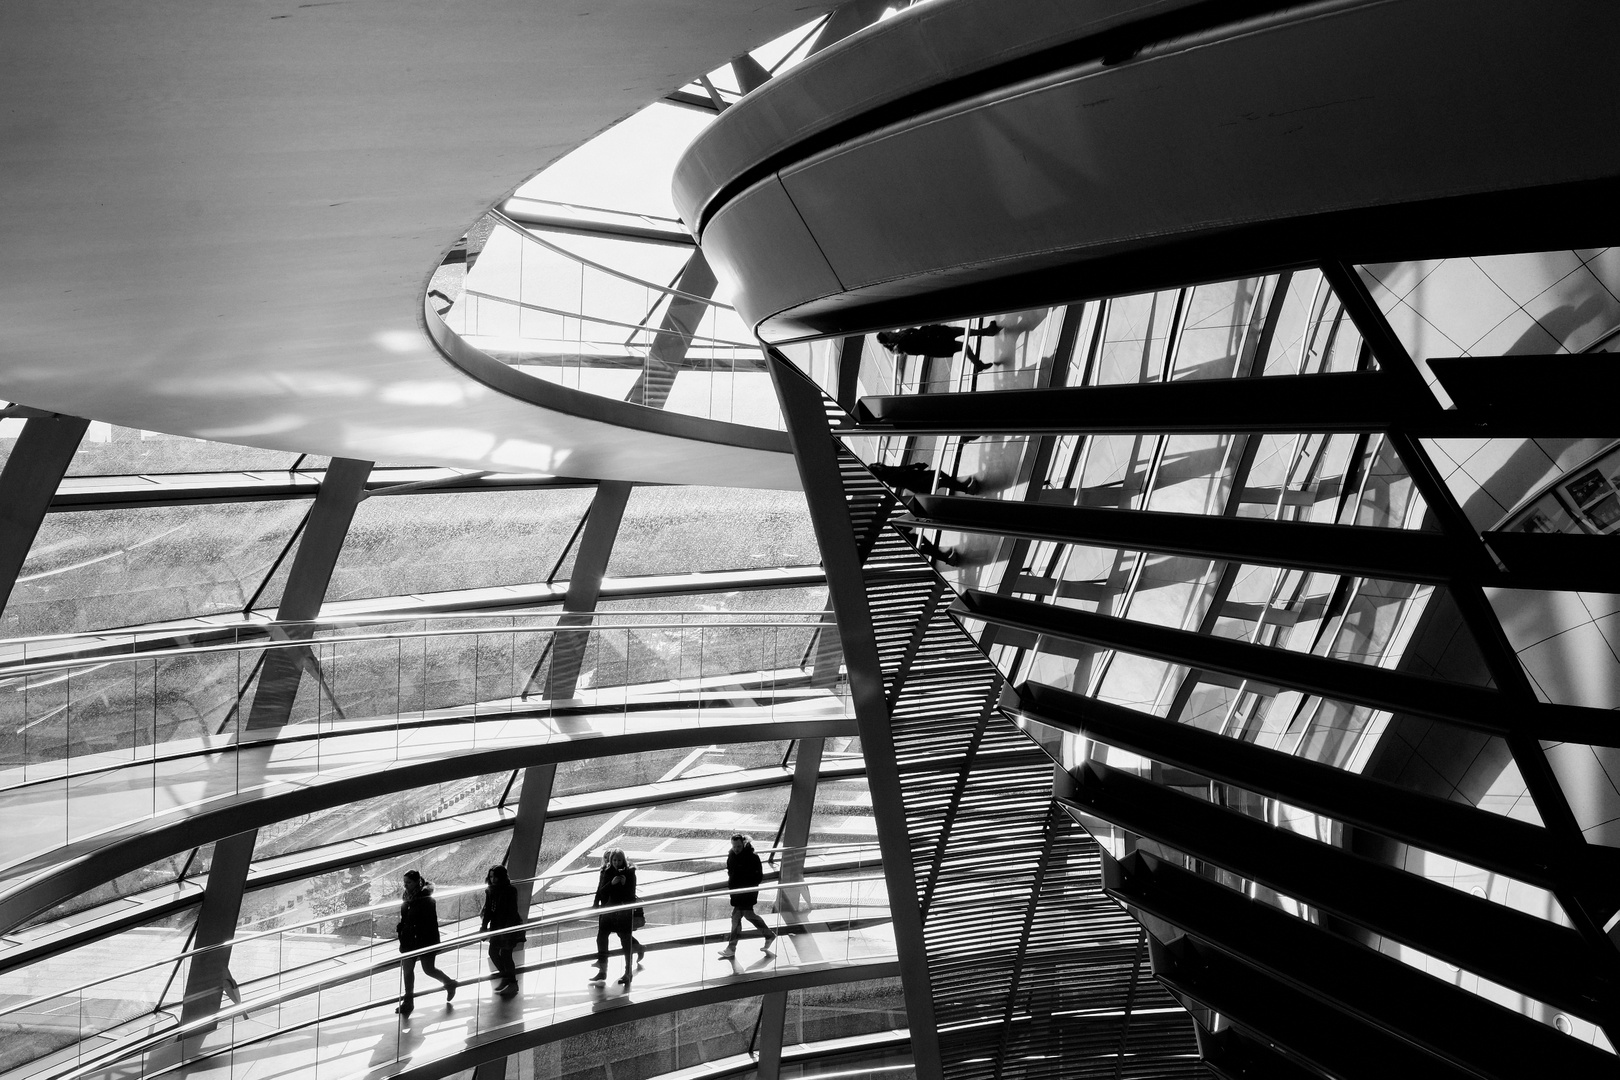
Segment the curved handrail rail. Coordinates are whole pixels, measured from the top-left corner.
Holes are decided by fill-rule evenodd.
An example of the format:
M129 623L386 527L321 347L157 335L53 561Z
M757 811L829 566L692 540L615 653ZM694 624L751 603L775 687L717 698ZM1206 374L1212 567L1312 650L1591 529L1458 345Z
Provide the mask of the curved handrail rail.
M0 682L33 674L93 665L102 666L167 658L257 650L274 650L304 648L328 644L383 640L411 640L445 637L462 637L485 634L529 634L602 632L612 630L682 630L711 628L704 624L650 622L607 625L585 625L534 627L498 627L425 630L410 632L379 632L317 638L290 638L238 641L127 653L24 662L12 665L0 664ZM811 623L738 621L712 624L715 629L747 628L775 628L823 624Z
M629 329L635 332L656 335L662 332L657 327L551 307L509 297L504 297L472 289L465 289L462 295L510 305L520 308L586 322ZM760 352L760 347L757 342L744 342L693 333L691 337L692 341ZM623 347L652 348L652 342L633 345L627 341Z
M544 916L511 926L458 935L427 947L395 954L280 991L265 998L257 998L142 1037L128 1045L111 1047L106 1053L82 1061L74 1068L55 1075L53 1080L75 1080L137 1053L214 1028L222 1021L289 1001L386 970L403 960L436 955L520 931L529 932L609 914L726 896L735 890L726 887L649 900L637 900L626 904L595 907L560 915ZM762 892L808 887L820 884L852 884L887 881L883 874L806 879L795 882L759 885L756 890ZM273 1035L283 1035L323 1021L324 1015L277 1031ZM379 1002L368 1002L366 1007L375 1007Z
M306 628L355 624L377 624L461 620L491 621L501 619L569 619L574 621L632 617L671 616L694 619L723 619L741 616L817 617L829 620L830 614L824 609L741 609L725 611L699 611L675 609L643 609L632 612L599 611L591 612L513 612L509 611L477 612L444 611L363 613L325 616L312 620L289 620L267 619L246 623L216 626L203 625L129 629L119 628L6 638L0 638L0 648L11 645L76 640L99 642L123 636L133 639L226 633L256 633L284 627Z
M856 734L852 717L822 712L782 718L765 715L768 710L746 708L743 720L724 717L712 724L666 724L655 729L621 733L587 732L580 736L538 740L511 739L448 754L432 753L392 764L383 770L351 764L318 784L292 783L268 796L258 786L190 804L188 809L160 819L139 819L55 846L48 854L30 856L10 865L0 896L0 928L7 929L88 887L185 849L290 817L446 780L588 757L716 743L755 742L772 739Z
M348 910L338 915L326 915L283 926L237 935L225 941L190 949L44 995L0 1007L0 1017L38 1007L49 1002L146 971L167 966L276 935L322 924L396 909L401 901L394 899ZM878 844L868 844L787 846L756 849L756 853L801 851L807 855L849 850L877 850ZM514 885L556 881L599 873L600 867L587 867L576 870L511 880ZM694 855L637 861L636 868L674 862L689 862L723 857L724 852L713 855ZM442 889L435 887L434 899L457 897L483 890L484 885L466 885ZM676 897L651 899L611 910L698 898L682 894ZM691 871L680 877L697 877L718 873L714 870ZM787 883L787 887L814 883L808 881ZM828 880L847 881L851 878L837 878ZM594 911L610 910L590 908Z
M27 789L139 767L183 761L188 758L219 756L302 743L352 738L382 732L406 732L485 721L506 721L590 716L609 711L617 715L700 709L716 698L729 698L735 691L719 690L694 698L676 699L671 695L694 693L690 690L644 696L604 706L567 704L568 699L534 699L534 704L497 712L478 712L488 701L445 706L429 711L444 714L408 719L383 715L322 722L319 730L306 723L292 723L262 732L262 737L244 737L244 731L172 741L190 744L187 748L152 752L142 757L66 768L34 780L8 784L0 780L0 797ZM836 697L826 688L794 687L753 696L771 698L767 705L800 701ZM635 688L657 684L632 683L607 689L631 691ZM97 757L93 754L56 759L63 762Z
M662 286L596 262L545 240L533 234L528 228L512 219L499 209L492 209L487 213L490 218L527 241L537 244L572 261L637 285L662 293L702 302L706 305L727 310L736 310L730 306L701 295L683 291L670 286ZM581 314L580 318L592 318Z
M706 443L779 454L791 460L791 447L786 432L648 407L548 382L516 370L473 345L448 325L425 293L422 307L424 326L430 339L449 363L479 383L506 395L528 403L585 420L698 443Z

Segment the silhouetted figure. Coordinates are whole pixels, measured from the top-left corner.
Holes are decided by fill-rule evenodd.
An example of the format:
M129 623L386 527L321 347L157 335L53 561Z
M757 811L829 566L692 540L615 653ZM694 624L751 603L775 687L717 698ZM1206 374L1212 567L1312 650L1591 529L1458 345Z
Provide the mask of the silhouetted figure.
M409 870L403 875L403 893L399 921L396 928L400 951L405 953L441 943L433 886L415 870ZM424 972L440 981L445 986L447 1003L454 998L458 985L456 980L440 971L435 964L436 953L428 952L416 957L407 956L402 959L403 998L396 1011L403 1017L408 1017L413 1008L415 967L419 960Z
M741 921L746 920L760 930L765 939L762 949L767 953L772 950L776 934L754 910L758 900L757 887L763 879L763 866L752 846L751 838L742 834L734 834L731 838L731 847L727 857L727 888L738 890L731 893L731 925L726 947L718 956L728 959L734 957L737 943L741 935Z
M946 473L936 471L923 462L912 462L897 466L880 463L870 465L869 469L875 477L892 488L930 494L938 487L948 491L970 494L979 489L976 477L962 482Z
M645 957L645 948L633 937L633 912L627 906L622 910L608 912L599 916L596 970L590 981L603 983L606 978L609 936L616 934L621 942L625 964L624 973L618 981L628 988L632 981L632 952L636 955L636 965ZM620 907L634 903L636 899L636 872L621 848L610 848L605 854L592 907Z
M959 553L953 548L941 547L933 541L925 537L917 538L916 545L918 553L931 560L942 562L950 566L957 566L960 561Z
M486 875L486 891L481 916L480 930L484 931L519 925L523 921L518 910L516 888L511 883L505 866L491 866ZM518 944L526 939L526 933L520 930L509 934L497 935L488 939L489 959L501 977L492 991L509 998L519 990L513 951Z
M892 352L921 357L951 358L964 347L963 337L980 338L997 334L1000 328L997 323L992 322L981 329L971 330L944 324L930 324L898 330L879 332L876 336L879 344ZM971 344L966 344L965 355L977 370L981 371L993 365L979 360L976 348Z

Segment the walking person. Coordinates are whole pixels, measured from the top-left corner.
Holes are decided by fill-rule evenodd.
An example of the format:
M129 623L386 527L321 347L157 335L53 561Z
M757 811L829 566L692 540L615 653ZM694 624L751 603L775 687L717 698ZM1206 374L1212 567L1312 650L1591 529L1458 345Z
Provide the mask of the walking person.
M977 339L998 334L1001 328L993 321L979 329L970 329L942 324L931 324L878 333L875 338L881 346L895 353L913 356L949 359L965 348L965 356L978 372L987 369L993 362L981 361L973 344L965 342L964 337Z
M522 921L517 904L517 890L511 883L505 866L490 866L486 876L486 892L481 915L480 932L519 925ZM488 939L488 955L500 978L492 991L508 998L517 993L519 988L513 953L516 946L527 938L525 932L520 930L509 934L495 935Z
M611 848L605 851L593 907L622 908L599 915L596 970L589 981L596 983L605 982L608 962L608 940L610 935L617 934L621 943L625 962L624 973L618 981L628 988L633 978L631 955L636 954L635 964L639 966L647 950L633 937L633 910L627 906L636 901L636 872L621 848Z
M754 910L758 900L757 887L763 879L763 866L752 845L751 838L742 834L734 834L731 838L731 847L727 857L727 888L734 890L731 894L731 926L725 949L718 956L727 959L734 958L737 943L741 935L741 924L745 919L760 930L765 939L762 950L767 953L772 951L776 934Z
M436 905L433 896L433 885L424 879L418 871L411 870L404 873L402 903L396 931L401 952L406 953L441 943ZM439 970L435 963L435 953L429 952L415 957L407 956L402 959L403 998L396 1011L403 1018L412 1013L414 997L415 965L420 961L423 971L441 982L445 986L447 1003L453 999L458 987L457 981Z

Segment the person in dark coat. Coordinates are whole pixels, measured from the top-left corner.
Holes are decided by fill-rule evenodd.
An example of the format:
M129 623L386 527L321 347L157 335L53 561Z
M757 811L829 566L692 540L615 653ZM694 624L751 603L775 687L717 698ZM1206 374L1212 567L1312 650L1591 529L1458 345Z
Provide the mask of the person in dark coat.
M523 920L518 910L516 888L511 883L505 866L496 865L489 868L486 877L486 891L481 916L480 930L485 931L520 925ZM517 944L526 939L522 930L509 934L493 936L487 940L489 957L500 977L493 991L508 998L519 990L513 952Z
M636 965L640 964L646 950L633 936L633 910L627 906L636 902L636 872L621 848L610 848L605 854L592 907L622 907L622 910L608 912L599 916L596 970L590 982L605 982L608 960L608 940L610 935L618 934L623 950L625 969L619 982L629 988L632 980L632 952L636 954Z
M876 338L880 345L892 352L912 356L948 359L964 347L964 336L975 338L997 335L1001 327L993 321L982 328L973 330L942 324L931 324L877 333ZM968 344L965 355L978 371L993 366L979 359L976 349Z
M947 473L934 470L924 462L917 461L898 466L879 462L868 466L873 476L892 488L917 492L925 495L932 494L937 487L943 490L969 494L977 493L979 487L977 477L971 477L966 481L961 481Z
M409 870L403 876L403 897L396 931L401 952L405 953L441 943L436 905L433 899L433 885L422 877L417 870ZM403 998L396 1011L403 1017L408 1017L413 1008L415 967L419 960L423 971L441 982L445 986L447 1003L453 999L458 987L456 980L439 970L435 963L435 953L429 952L416 957L407 956L402 959Z
M731 926L725 949L718 956L728 959L734 957L737 943L741 935L741 924L745 919L760 930L764 937L763 952L772 951L776 934L754 910L758 900L757 887L763 879L763 867L748 835L736 834L731 837L731 848L727 858L727 888L734 890L731 894Z

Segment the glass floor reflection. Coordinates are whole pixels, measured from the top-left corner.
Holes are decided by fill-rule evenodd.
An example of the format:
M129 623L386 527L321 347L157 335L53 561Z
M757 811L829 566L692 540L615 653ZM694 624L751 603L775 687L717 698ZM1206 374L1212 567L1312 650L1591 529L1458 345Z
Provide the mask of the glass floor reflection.
M638 934L647 951L628 988L616 982L623 968L622 956L610 954L607 982L594 982L594 916L562 915L530 930L528 946L520 954L522 991L508 1000L495 995L482 941L444 949L438 957L441 970L463 981L452 1002L434 980L418 973L416 1008L403 1020L396 1014L401 980L389 944L312 965L313 969L243 984L243 1005L226 1010L217 1026L179 1041L166 1033L129 1032L105 1045L82 1044L4 1075L6 1079L43 1078L192 1076L243 1077L307 1076L316 1078L401 1076L423 1069L438 1075L467 1046L500 1042L509 1050L624 1020L627 1007L642 1016L680 1008L689 994L704 990L706 1000L751 996L794 985L878 978L898 973L881 879L871 874L808 883L814 914L766 916L780 933L772 952L763 952L757 932L743 937L733 960L719 957L728 928L724 891L646 902L650 923L658 920L660 907L705 903L709 918L667 926L650 925ZM173 1018L161 1015L155 1022L172 1027Z

